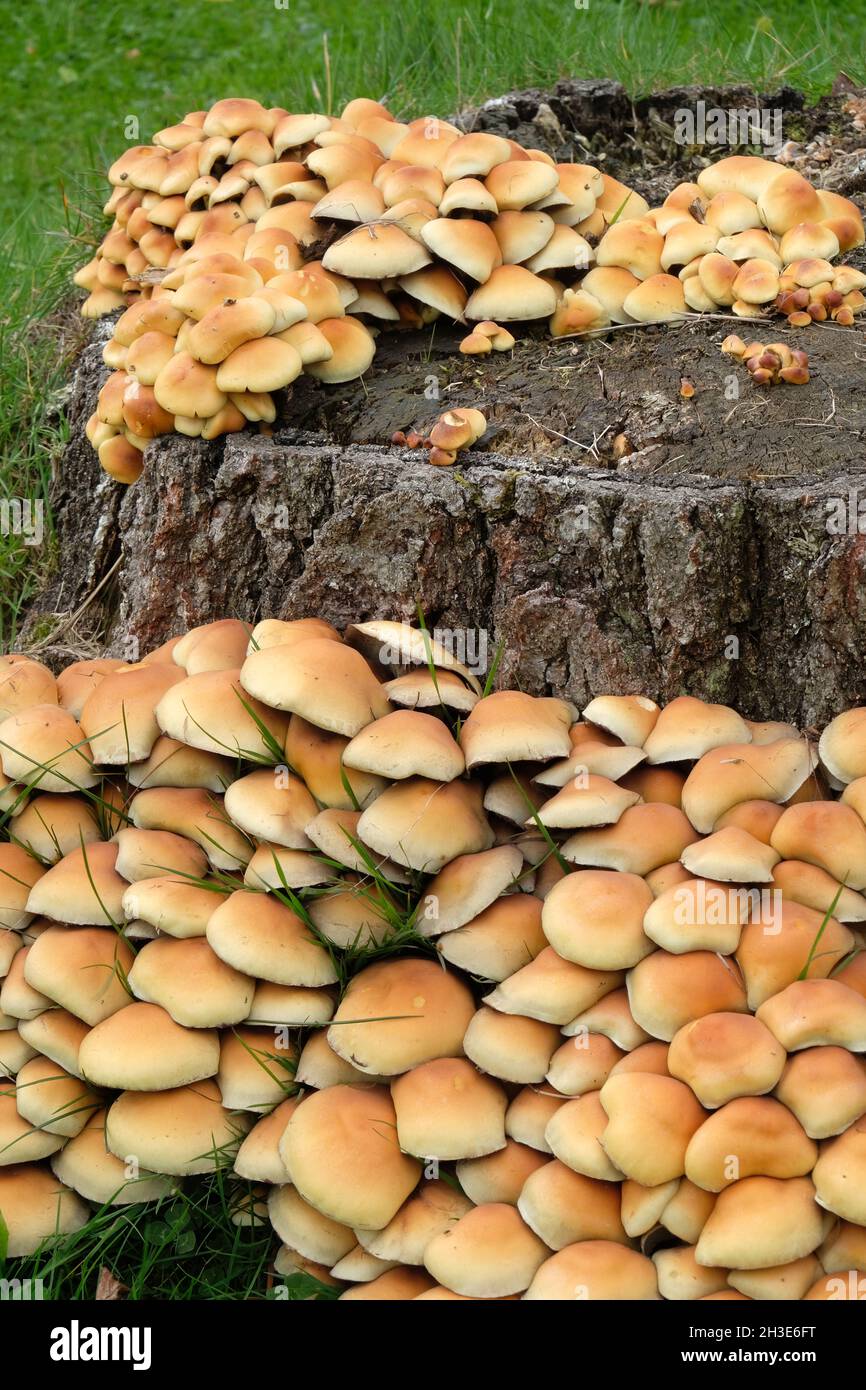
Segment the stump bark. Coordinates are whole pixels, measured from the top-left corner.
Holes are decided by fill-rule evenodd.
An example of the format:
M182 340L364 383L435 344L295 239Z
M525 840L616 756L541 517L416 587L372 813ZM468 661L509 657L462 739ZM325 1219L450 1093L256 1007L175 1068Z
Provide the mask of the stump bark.
M684 691L731 703L755 718L786 718L807 727L866 697L866 453L866 332L817 326L803 333L747 323L760 338L807 347L813 371L809 385L760 391L719 346L731 323L707 319L677 327L625 329L594 340L550 340L537 328L511 354L471 360L458 355L459 331L384 336L365 382L327 388L304 376L287 395L273 436L244 433L210 444L173 436L150 445L141 482L125 491L103 476L82 431L105 373L97 340L81 356L70 399L71 436L53 498L61 554L57 579L34 608L29 630L42 630L45 614L71 613L120 562L77 626L105 636L109 650L134 657L185 627L218 616L322 616L338 624L369 617L414 618L420 604L429 626L484 633L488 652L504 644L498 681L586 703L598 691L642 691L662 700ZM463 119L570 158L607 157L602 164L653 197L695 171L706 154L670 146L672 114L697 95L673 91L635 108L615 83L561 83L553 93L517 93ZM781 102L802 135L789 158L809 173L832 128L833 154L821 182L856 198L866 182L866 136L841 115L847 96L808 113L791 92L760 98L738 91L699 95L720 105ZM478 405L491 425L484 441L449 470L430 467L424 453L390 446L393 430L428 425L447 405ZM637 168L625 131L636 131L643 154ZM690 400L679 394L684 376L697 388Z

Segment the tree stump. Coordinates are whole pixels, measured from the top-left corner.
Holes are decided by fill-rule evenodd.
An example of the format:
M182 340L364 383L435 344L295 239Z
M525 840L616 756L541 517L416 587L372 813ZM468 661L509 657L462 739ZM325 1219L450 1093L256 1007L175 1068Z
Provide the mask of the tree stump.
M244 432L210 444L171 435L149 445L142 481L126 491L103 476L82 431L105 374L97 340L81 356L70 400L71 435L53 498L61 554L57 580L34 608L29 631L43 630L45 614L70 613L119 565L80 621L106 637L110 651L134 657L185 627L220 616L291 617L315 613L337 624L372 617L413 619L420 605L429 626L462 634L468 650L503 648L498 681L537 693L566 694L581 706L599 691L643 692L664 701L684 691L734 704L750 716L817 723L866 696L866 391L866 332L829 325L791 331L782 321L740 323L740 334L807 347L813 376L807 386L755 388L744 368L718 350L731 322L707 318L677 326L624 328L595 339L550 341L541 326L520 339L514 353L461 358L458 331L438 325L421 334L383 334L365 382L329 388L303 376L286 395L272 436ZM806 112L796 94L669 92L633 107L616 83L563 83L551 93L518 93L463 117L465 125L504 132L564 157L597 161L654 199L707 162L707 152L673 145L673 113L700 97L717 105L781 105L797 141L786 146L788 161L829 187L853 197L866 185L866 137L846 111L847 93ZM390 445L394 430L427 425L449 405L478 405L489 419L488 435L450 470L430 467L425 453ZM691 399L679 394L683 377L696 386Z

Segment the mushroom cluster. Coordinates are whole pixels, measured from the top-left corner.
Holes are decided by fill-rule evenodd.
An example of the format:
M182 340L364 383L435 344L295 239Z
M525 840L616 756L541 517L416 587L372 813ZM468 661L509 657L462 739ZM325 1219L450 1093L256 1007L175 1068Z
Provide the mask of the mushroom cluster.
M863 221L855 204L835 193L817 190L799 174L760 157L726 157L675 189L658 209L622 183L584 163L555 163L548 154L494 134L462 130L433 116L402 124L374 100L353 99L337 118L262 106L252 99L228 98L156 133L153 144L128 148L109 169L112 227L74 281L89 292L81 311L92 318L124 308L103 355L112 372L86 428L106 472L123 483L137 480L147 440L171 431L211 439L252 423L264 429L277 418L273 395L305 372L328 384L353 380L369 369L380 329L420 327L438 317L475 324L461 345L467 354L509 349L515 340L503 323L547 319L553 337L590 332L617 324L658 322L719 308L747 318L778 312L848 323L863 306L866 275L830 261L864 241Z
M765 345L757 341L746 344L738 335L728 335L721 345L721 352L744 362L754 383L761 386L783 383L798 385L806 384L810 379L808 354L803 349L791 349L787 344L778 342Z
M487 421L482 412L476 409L459 407L445 412L437 418L427 437L413 428L407 433L401 430L395 431L391 438L391 443L415 449L422 445L427 449L430 463L436 466L450 466L457 461L458 452L475 444L486 433Z
M347 1299L697 1299L857 1297L866 1248L866 708L849 709L826 727L817 748L788 724L749 721L730 708L680 696L661 709L646 696L596 696L581 714L565 699L482 690L475 675L424 629L373 620L345 629L311 618L246 625L230 619L194 629L133 665L109 659L75 662L56 676L33 659L6 656L0 665L0 1069L0 1208L13 1258L82 1227L94 1207L157 1201L193 1175L222 1171L237 1188L237 1221L271 1223L280 1242L276 1272L312 1274Z

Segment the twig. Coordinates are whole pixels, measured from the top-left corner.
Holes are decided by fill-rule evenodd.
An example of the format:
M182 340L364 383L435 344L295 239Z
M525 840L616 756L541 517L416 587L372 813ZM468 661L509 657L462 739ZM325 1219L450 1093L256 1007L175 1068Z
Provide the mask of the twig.
M120 567L122 556L118 558L99 582L73 613L69 615L44 639L28 649L30 653L42 650L54 644L58 637L74 625Z

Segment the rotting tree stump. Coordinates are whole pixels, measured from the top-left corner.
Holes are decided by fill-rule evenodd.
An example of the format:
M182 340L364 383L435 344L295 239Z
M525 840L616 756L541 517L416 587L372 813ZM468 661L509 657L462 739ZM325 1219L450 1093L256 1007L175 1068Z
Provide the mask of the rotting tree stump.
M329 388L303 376L287 395L273 436L244 433L209 444L172 435L149 446L142 481L125 491L102 475L82 429L106 372L96 341L82 355L70 398L71 440L57 477L54 501L61 558L57 580L34 608L30 631L44 614L71 612L121 562L86 614L116 653L143 652L183 627L227 614L248 619L317 613L338 624L374 616L413 618L420 603L430 627L479 630L505 647L498 679L536 693L566 693L580 705L600 690L642 691L663 700L685 690L736 705L749 715L811 724L866 696L866 480L866 332L821 325L803 332L741 321L740 333L808 348L813 379L804 387L754 388L743 368L718 352L731 323L707 318L680 326L624 329L593 340L549 340L538 327L508 355L463 359L456 329L383 336L365 382ZM566 158L604 159L602 165L654 198L707 161L670 143L672 112L700 98L719 105L782 105L800 137L787 155L811 176L855 199L866 184L866 136L843 113L846 97L806 112L796 94L673 92L633 107L615 83L561 83L553 93L517 93L470 116L475 127L503 131ZM394 429L427 425L448 404L481 406L491 426L483 442L450 469L432 469L424 454L388 444ZM683 376L697 387L691 400L679 395Z

